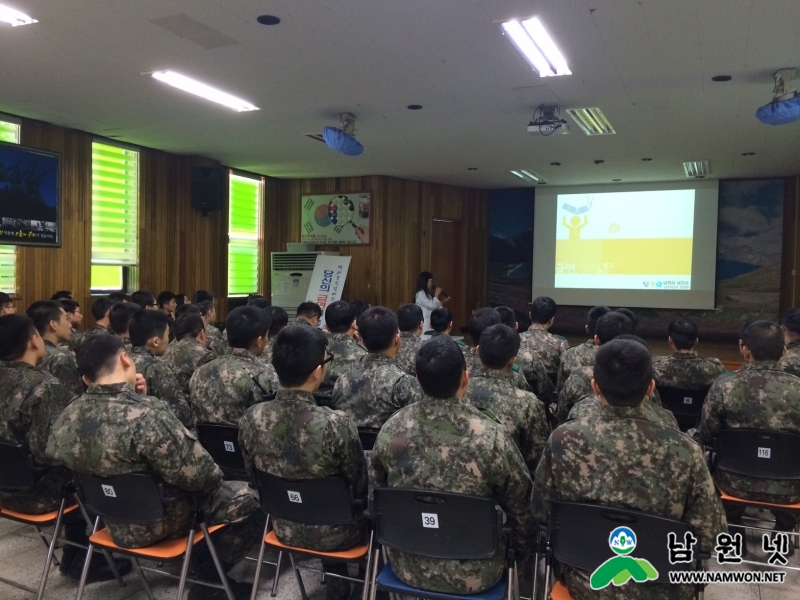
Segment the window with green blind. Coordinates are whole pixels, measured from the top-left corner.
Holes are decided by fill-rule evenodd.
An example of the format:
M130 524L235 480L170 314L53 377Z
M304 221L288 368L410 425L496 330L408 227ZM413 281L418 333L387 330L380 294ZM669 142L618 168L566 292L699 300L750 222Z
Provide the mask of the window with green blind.
M13 295L16 295L16 246L6 245L0 245L0 291ZM20 124L12 122L0 120L0 141L9 143L20 144Z
M258 292L260 267L261 211L263 188L262 180L231 174L229 178L229 217L228 276L228 296L244 296Z
M93 141L92 148L92 253L91 290L118 290L123 288L123 267L138 264L138 220L139 152L122 147Z

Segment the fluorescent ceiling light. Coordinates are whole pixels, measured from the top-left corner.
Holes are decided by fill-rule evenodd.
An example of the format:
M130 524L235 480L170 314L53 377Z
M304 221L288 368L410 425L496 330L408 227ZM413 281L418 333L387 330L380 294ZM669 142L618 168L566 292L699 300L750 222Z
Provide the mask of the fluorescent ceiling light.
M521 169L517 170L511 170L510 172L514 175L527 182L540 183L544 182L544 179L531 171L526 169Z
M561 75L572 75L565 59L537 17L521 22L514 20L500 23L500 28L535 71L542 77Z
M260 110L256 106L246 101L220 90L176 72L169 70L164 71L158 71L151 74L152 77L167 84L187 92L228 107L238 112Z
M710 174L710 168L709 161L689 161L683 163L686 177L695 178L704 177Z
M30 24L37 23L38 21L30 16L8 6L0 4L0 22L8 23L13 27Z
M600 108L595 107L591 108L578 108L566 109L566 112L587 135L609 135L616 134L616 132L611 124Z

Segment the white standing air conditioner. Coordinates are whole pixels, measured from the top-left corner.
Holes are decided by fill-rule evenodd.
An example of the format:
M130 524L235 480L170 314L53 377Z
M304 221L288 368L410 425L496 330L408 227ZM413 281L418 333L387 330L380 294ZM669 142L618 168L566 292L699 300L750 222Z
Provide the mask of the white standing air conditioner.
M339 252L325 251L315 252L271 252L271 301L272 305L284 308L288 312L290 324L296 319L296 309L306 298L317 256L338 256Z

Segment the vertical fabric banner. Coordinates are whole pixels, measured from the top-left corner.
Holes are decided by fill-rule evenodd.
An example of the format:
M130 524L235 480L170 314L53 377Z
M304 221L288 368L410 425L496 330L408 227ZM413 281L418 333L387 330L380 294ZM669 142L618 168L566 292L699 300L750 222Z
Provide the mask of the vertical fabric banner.
M319 305L323 312L323 316L320 320L319 327L324 326L324 312L328 304L340 300L351 260L350 256L329 256L319 255L316 260L309 286L306 301L314 302Z

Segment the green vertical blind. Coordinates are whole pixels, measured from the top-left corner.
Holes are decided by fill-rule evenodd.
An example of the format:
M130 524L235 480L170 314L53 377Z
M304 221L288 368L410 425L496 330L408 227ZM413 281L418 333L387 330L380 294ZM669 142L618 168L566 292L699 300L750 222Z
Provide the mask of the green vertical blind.
M228 271L228 296L242 296L258 292L259 282L260 230L262 195L262 179L254 179L231 174L229 178L229 222Z
M0 120L0 141L10 143L20 144L20 125L16 123Z
M10 294L16 294L16 246L0 245L0 291ZM16 123L0 120L0 141L10 143L20 144L20 125Z

